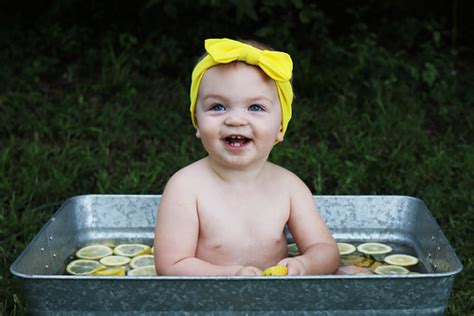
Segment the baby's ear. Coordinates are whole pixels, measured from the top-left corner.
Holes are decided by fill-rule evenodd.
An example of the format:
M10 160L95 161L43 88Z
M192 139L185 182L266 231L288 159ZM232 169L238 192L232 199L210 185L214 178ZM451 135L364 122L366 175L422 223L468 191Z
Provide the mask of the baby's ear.
M200 132L198 126L196 129L196 137L199 138L200 138Z
M281 127L279 132L278 133L276 137L276 142L282 142L284 138L284 133L283 135L282 127Z

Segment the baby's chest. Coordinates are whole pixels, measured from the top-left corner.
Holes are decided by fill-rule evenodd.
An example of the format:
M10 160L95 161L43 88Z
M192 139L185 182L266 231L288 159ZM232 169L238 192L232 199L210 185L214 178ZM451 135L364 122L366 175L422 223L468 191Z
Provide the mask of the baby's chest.
M283 232L289 216L289 205L285 205L283 201L271 201L267 199L260 201L251 201L243 199L239 201L232 199L216 199L199 207L198 212L200 227L200 236L212 242L233 243L233 242L250 243L257 241L267 243L278 242L282 237Z

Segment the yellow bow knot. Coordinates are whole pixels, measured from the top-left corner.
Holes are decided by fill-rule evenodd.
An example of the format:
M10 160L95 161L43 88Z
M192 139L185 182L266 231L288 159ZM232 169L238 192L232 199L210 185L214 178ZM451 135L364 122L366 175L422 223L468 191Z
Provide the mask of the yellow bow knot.
M205 48L208 54L195 67L192 74L190 97L191 104L190 109L193 124L196 128L197 126L194 114L199 90L200 82L206 70L216 65L228 63L235 61L242 61L248 64L257 66L263 70L269 77L275 81L279 97L282 113L282 131L284 135L292 115L292 111L291 107L293 98L293 90L290 82L292 75L293 64L291 58L287 53L275 51L261 50L251 45L230 39L224 38L222 39L209 39L205 40Z
M211 57L216 63L227 63L238 60L243 61L249 64L259 66L272 80L282 81L291 80L293 64L290 56L284 52L261 50L250 45L229 39L207 39L205 42L205 49Z
M259 60L261 51L255 48L248 45L247 46L249 47L242 47L241 52L241 54L237 60L245 62L251 65L258 65Z

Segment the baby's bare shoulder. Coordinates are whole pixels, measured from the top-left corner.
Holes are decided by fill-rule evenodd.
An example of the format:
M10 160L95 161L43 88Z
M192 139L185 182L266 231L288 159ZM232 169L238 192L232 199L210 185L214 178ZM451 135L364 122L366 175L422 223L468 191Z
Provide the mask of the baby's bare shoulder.
M291 171L283 167L271 163L269 169L271 174L270 178L272 183L277 184L278 186L286 188L286 192L288 192L292 196L300 197L302 194L308 196L312 195L308 187L300 177Z
M296 174L289 170L281 166L269 162L268 165L269 175L272 179L272 181L281 181L286 183L290 182L291 183L297 184L297 183L301 184L303 182L302 181Z
M185 190L193 188L196 188L196 183L202 181L206 176L206 170L202 160L199 160L191 164L182 168L172 175L168 182L167 187L170 187L174 189L179 188Z

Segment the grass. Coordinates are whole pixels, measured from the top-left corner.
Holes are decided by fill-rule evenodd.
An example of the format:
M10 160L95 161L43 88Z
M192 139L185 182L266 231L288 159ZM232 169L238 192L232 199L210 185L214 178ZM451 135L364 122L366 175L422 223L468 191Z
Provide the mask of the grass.
M194 133L188 114L188 73L178 72L174 75L153 66L148 57L161 50L155 44L123 33L117 43L111 34L94 47L85 38L67 41L77 31L49 28L37 38L30 33L19 35L11 32L6 50L0 53L0 175L0 256L1 260L0 315L19 315L27 313L17 284L8 271L10 265L64 200L72 196L91 193L160 194L167 180L175 171L205 154ZM474 174L474 148L473 143L474 101L471 65L447 48L442 50L429 40L421 43L418 52L385 49L371 33L337 42L329 40L320 47L316 56L310 51L294 49L296 99L294 113L285 142L275 147L270 159L299 174L315 194L364 194L416 196L424 200L464 264L464 271L456 278L447 313L451 315L464 315L474 312L474 272L473 259L474 195L471 184ZM66 44L58 48L50 43L52 36Z

